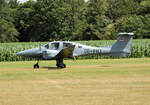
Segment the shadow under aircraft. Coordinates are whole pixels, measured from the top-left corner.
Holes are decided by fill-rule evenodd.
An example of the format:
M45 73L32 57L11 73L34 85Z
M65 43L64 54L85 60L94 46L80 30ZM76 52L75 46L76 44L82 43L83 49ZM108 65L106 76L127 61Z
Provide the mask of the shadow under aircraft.
M122 57L128 56L131 55L132 43L133 35L135 34L131 33L121 33L117 35L119 36L115 44L109 47L98 47L90 46L78 43L67 41L56 41L50 42L47 44L43 46L36 48L34 48L22 51L17 53L18 56L31 57L37 59L37 63L34 66L34 68L39 68L39 60L43 59L46 60L56 60L56 66L59 68L66 68L66 66L63 62L63 59L66 58L74 58L80 56L95 55L100 54L109 56Z

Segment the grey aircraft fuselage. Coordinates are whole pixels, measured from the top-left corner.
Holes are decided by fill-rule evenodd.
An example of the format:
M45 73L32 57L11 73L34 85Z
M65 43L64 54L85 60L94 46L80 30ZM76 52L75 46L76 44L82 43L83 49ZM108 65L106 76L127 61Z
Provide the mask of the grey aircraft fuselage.
M66 66L67 65L63 64L63 59L66 58L73 58L79 56L94 55L101 54L109 56L123 57L128 56L131 54L132 42L133 37L131 37L135 34L131 33L120 33L117 41L113 46L107 47L97 47L85 45L78 43L67 41L58 41L50 42L47 44L41 47L31 49L19 52L17 55L26 57L30 57L35 58L39 60L39 59L52 60L56 60L57 62L56 66L61 68L65 68ZM37 64L34 65L34 68L39 68L38 61Z

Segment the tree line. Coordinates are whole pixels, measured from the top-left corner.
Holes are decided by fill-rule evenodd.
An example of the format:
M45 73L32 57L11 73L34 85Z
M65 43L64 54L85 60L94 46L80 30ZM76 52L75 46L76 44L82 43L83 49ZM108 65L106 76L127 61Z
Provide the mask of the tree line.
M86 2L83 0L39 0L35 1L31 0L20 4L18 0L0 0L0 42L14 42L18 41L22 42L35 41L40 41L63 40L101 40L116 39L118 32L132 32L136 34L135 38L139 39L150 38L150 0L89 0Z

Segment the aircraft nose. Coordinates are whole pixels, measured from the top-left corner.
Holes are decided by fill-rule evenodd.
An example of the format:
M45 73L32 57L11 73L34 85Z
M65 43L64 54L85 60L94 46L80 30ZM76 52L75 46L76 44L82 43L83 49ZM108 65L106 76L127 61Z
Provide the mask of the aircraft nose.
M24 55L23 51L22 51L20 52L19 52L15 55L20 56Z
M27 50L19 52L15 55L20 56L29 56L30 55L30 51L28 50L29 51L25 51Z
M19 56L29 56L27 57L34 56L38 56L39 55L41 51L40 52L39 48L35 48L33 49L25 50L17 53L16 55Z

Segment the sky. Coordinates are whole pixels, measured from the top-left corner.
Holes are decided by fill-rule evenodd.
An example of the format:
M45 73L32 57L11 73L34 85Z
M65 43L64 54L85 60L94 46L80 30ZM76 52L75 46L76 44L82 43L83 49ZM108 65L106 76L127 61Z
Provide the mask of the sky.
M29 0L17 0L21 3L28 1ZM87 1L89 0L84 0Z

